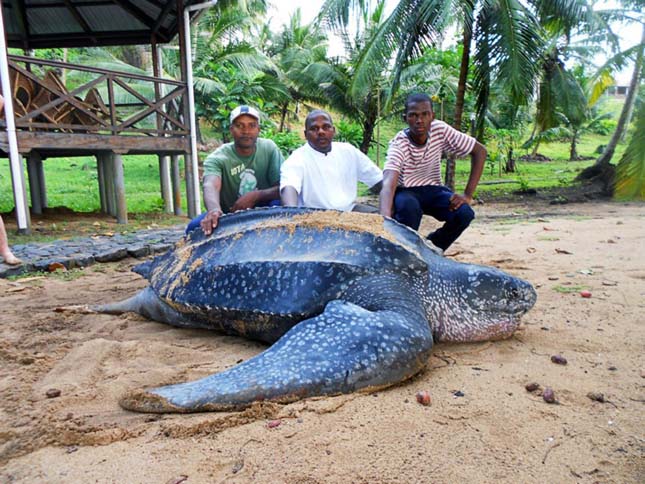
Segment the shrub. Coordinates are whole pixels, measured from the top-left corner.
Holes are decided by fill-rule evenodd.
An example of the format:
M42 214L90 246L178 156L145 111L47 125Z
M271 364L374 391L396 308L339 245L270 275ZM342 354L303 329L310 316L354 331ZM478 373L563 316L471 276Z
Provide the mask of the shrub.
M288 157L294 150L303 145L303 141L297 133L291 131L279 132L273 132L272 130L262 131L261 136L273 140L280 149L285 157Z
M335 122L336 132L335 141L347 142L358 148L359 148L362 142L363 134L362 128L359 124L342 119L336 123Z

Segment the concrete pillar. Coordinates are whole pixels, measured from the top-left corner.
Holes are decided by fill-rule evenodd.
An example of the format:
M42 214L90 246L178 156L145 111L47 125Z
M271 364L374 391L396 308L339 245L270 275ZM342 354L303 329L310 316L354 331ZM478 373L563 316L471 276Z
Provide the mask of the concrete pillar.
M172 155L171 160L171 178L172 188L173 202L174 214L179 216L183 214L181 207L181 182L179 164L180 155Z
M173 213L173 201L171 184L170 163L170 157L166 155L162 156L159 156L159 165L160 181L161 195L164 202L164 211L167 213Z
M193 170L194 168L191 155L185 153L184 157L185 177L187 200L188 211L188 215L191 219L197 216L198 214L196 206L196 200L195 191L196 189L194 179L195 181Z
M43 213L43 207L41 199L42 190L40 186L39 177L38 162L42 163L39 153L31 151L27 158L27 164L28 178L30 190L31 208L32 212L39 215Z
M123 162L121 154L115 153L113 157L114 177L114 189L116 201L116 213L117 223L122 224L127 224L127 208L125 195L124 172Z
M110 152L103 155L104 173L104 179L107 213L113 216L116 216L116 203L114 183L114 154Z
M101 213L109 213L107 202L105 166L106 165L105 158L105 154L101 153L96 154L97 168L97 172L99 192L100 204L100 209Z
M39 158L37 164L37 173L39 182L40 192L40 198L43 209L48 207L48 200L46 188L46 183L44 171L44 164L42 158L39 153Z

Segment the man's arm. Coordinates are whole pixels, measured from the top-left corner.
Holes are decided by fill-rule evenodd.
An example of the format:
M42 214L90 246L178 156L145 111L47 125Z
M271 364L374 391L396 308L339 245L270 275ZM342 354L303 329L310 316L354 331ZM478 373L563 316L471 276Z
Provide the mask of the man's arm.
M281 198L281 202L283 206L298 206L298 194L296 190L293 186L288 185L284 186L280 192Z
M383 185L383 181L381 180L369 188L369 190L372 194L377 195L381 192Z
M209 235L218 224L218 220L222 213L220 202L220 195L222 184L221 177L216 175L205 175L203 185L204 202L206 206L207 212L205 216L199 224L206 235Z
M238 198L231 208L231 212L252 208L263 202L268 202L280 198L279 187L277 184L276 186L260 190L254 190L247 193Z
M452 211L456 210L465 203L472 204L473 196L483 171L487 152L486 148L480 143L476 141L472 151L471 152L471 169L468 181L463 195L455 194L451 197L449 209Z
M382 188L380 192L379 203L379 211L382 216L392 217L394 196L398 182L399 173L397 171L385 169L383 173L383 177Z

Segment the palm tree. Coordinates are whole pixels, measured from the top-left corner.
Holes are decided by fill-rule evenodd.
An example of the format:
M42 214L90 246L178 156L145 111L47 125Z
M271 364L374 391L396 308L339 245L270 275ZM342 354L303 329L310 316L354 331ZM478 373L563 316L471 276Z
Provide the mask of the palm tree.
M538 19L555 23L557 18L574 19L581 13L583 0L563 0L556 2L545 0L530 0L526 2L518 0L402 0L397 4L389 17L383 21L368 43L358 61L350 91L354 96L391 66L390 99L397 93L402 72L412 60L422 53L424 46L437 43L448 25L457 19L461 22L463 45L460 74L456 100L454 126L460 129L469 71L472 65L473 75L472 89L475 99L477 137L482 137L493 84L502 83L513 106L518 107L528 103L534 92L540 69L539 59L543 50L543 29ZM321 18L335 25L348 26L351 12L366 2L360 1L326 0L321 10ZM471 55L472 44L475 50Z
M628 124L629 118L637 99L639 86L641 81L644 61L645 41L645 23L643 23L642 32L640 43L624 52L619 54L621 57L629 53L635 53L634 67L626 99L620 114L616 129L613 134L611 139L603 152L593 165L587 168L580 173L576 179L580 181L587 180L595 180L599 181L604 185L605 189L609 191L613 188L614 172L614 168L610 163L618 143L623 136Z
M376 124L388 109L385 103L391 96L391 90L387 87L389 70L386 66L376 74L361 78L364 82L357 82L363 73L361 68L364 56L372 44L374 36L381 30L385 17L385 0L378 0L372 11L369 4L363 3L359 11L359 26L355 32L351 32L344 26L340 26L339 34L342 38L347 56L345 60L335 59L310 65L307 70L317 81L323 97L321 101L345 115L352 120L361 124L363 129L363 136L359 147L362 152L367 153L371 144ZM325 4L321 13L325 12Z
M640 107L637 111L635 127L632 137L616 169L615 197L622 199L636 199L645 200L645 103L641 103Z
M276 66L274 73L286 87L288 94L280 103L280 116L279 131L283 131L288 117L296 119L299 103L303 101L324 103L316 81L307 69L311 64L327 62L327 38L315 24L302 25L300 8L291 15L288 25L283 25L282 29L276 36L269 32L263 44L267 54L272 60ZM292 104L295 108L290 111Z

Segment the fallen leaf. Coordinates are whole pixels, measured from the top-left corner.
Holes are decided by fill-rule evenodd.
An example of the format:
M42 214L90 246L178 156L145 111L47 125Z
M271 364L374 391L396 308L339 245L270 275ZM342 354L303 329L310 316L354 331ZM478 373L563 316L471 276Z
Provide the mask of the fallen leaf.
M564 249L557 248L556 247L555 252L561 254L572 255L572 252L570 252Z
M604 280L603 282L602 280L602 285L605 286L616 286L619 284L615 281Z
M536 252L536 248L532 247L527 247L527 249L526 249L528 253L534 253Z

